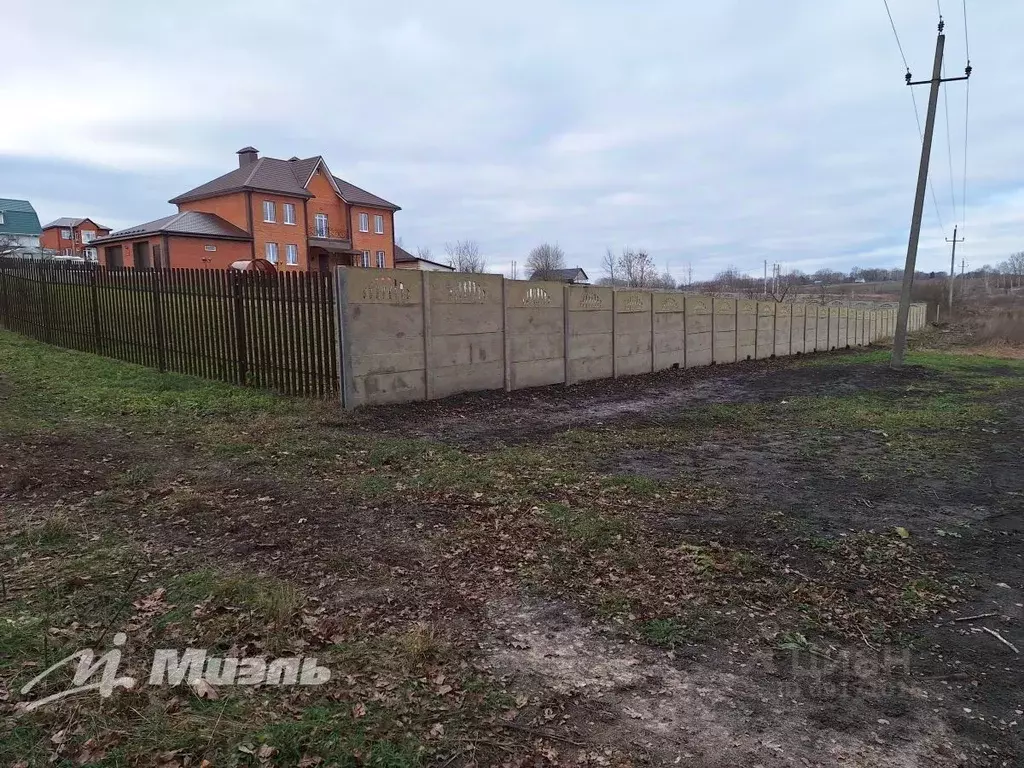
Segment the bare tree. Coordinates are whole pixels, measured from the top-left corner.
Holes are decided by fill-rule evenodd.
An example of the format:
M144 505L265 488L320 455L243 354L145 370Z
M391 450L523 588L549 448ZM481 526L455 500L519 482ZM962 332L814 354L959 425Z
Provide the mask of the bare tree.
M798 279L791 273L787 274L780 274L775 280L770 283L770 291L769 295L776 303L783 303L798 283Z
M655 278L656 272L653 260L646 251L625 248L619 258L618 265L622 284L629 287L638 288L649 287Z
M445 248L449 263L457 272L482 273L485 269L485 262L480 253L479 243L474 240L459 240L454 243L446 242Z
M616 286L619 272L618 267L618 259L611 248L607 248L601 262L602 269L604 272L604 277L598 282L612 286Z
M654 278L649 287L665 290L675 290L677 287L677 282L670 272L666 269L661 275Z
M1010 278L1010 287L1020 287L1024 278L1024 251L1011 254L1006 263L1006 272Z
M532 249L527 257L526 266L530 279L544 280L553 278L555 270L565 269L565 254L558 244L552 245L547 242Z
M428 247L419 247L417 250L417 258L430 261L434 259L433 258L432 250Z

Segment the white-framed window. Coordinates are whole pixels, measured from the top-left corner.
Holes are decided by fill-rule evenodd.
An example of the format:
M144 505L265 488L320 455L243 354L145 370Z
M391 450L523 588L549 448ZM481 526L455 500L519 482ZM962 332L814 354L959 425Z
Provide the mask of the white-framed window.
M263 216L264 222L272 223L276 222L276 204L272 201L263 201Z
M374 218L375 234L384 234L384 217L381 215L375 215Z
M95 239L96 235L95 231L82 231L81 233L82 243L90 243Z
M384 250L378 250L376 255L377 257L377 267L384 270L386 263L386 255Z
M70 240L72 236L72 233L70 229L61 229L60 234L61 239Z
M63 249L62 254L64 256L68 256L72 255L71 249L70 248L67 248Z
M367 269L370 265L370 253L367 249L362 252L362 266Z
M98 260L97 250L94 248L86 248L85 251L85 258L90 261L94 262Z
M298 246L295 244L288 244L286 247L286 263L289 265L298 265Z
M315 232L317 237L323 238L327 238L329 235L328 214L319 213L315 215Z
M267 242L265 245L265 257L267 261L276 264L278 261L278 244L273 242Z
M295 205L290 203L285 203L283 206L283 223L289 225L296 225L295 214Z
M359 232L369 232L369 215L365 213L359 213Z

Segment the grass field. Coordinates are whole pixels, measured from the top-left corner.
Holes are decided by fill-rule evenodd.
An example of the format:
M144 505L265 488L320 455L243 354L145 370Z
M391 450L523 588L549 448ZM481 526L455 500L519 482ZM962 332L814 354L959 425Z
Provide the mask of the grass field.
M0 587L0 765L333 765L1012 765L1023 761L1020 658L993 634L1022 647L1024 361L964 354L927 336L917 339L906 372L889 372L885 349L758 362L511 393L485 393L347 414L320 402L285 398L61 350L0 332ZM121 673L145 679L154 648L203 647L218 655L313 656L333 674L323 686L139 687L102 701L93 692L25 714L20 687L43 668L81 647L107 648L118 630L128 634ZM43 696L69 684L65 674L39 691Z

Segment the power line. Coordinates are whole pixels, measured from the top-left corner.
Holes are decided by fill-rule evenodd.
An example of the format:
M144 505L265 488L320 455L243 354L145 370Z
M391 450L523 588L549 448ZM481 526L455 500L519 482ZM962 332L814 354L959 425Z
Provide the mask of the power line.
M946 237L946 231L937 200L937 197L930 176L927 183L936 217L944 238ZM919 137L922 142L924 141L924 135L920 120L915 96L912 88L911 93L915 114L915 118L919 133Z
M963 0L963 7L964 29L965 44L966 56L969 64L970 58L969 45L968 32L967 19L966 0Z
M962 187L961 203L962 211L961 222L965 225L966 221L967 183L968 136L969 116L969 105L970 85L968 80L966 84L965 109L964 148L963 156L964 156Z
M904 66L909 73L909 67L891 14L887 0L883 0L893 33L897 43Z
M949 176L952 213L955 222L957 218L956 211L955 190L955 186L953 170L951 143L951 135L949 117L948 92L943 91L943 101L945 113L945 117L947 140L947 152ZM943 64L943 77L945 77L945 67Z
M907 73L907 81L910 82L910 69L888 4L888 0L883 0L892 31L896 40L900 55ZM946 233L933 186L929 178L928 186L935 212L939 225L944 237ZM915 115L915 120L918 128L919 138L923 144L924 136L914 90L910 89Z
M964 225L965 230L967 191L968 138L970 93L970 79L966 81L965 101L965 116L964 139L962 193L961 197L962 215L961 221ZM962 6L963 10L965 49L967 60L967 67L970 68L970 59L967 15L966 0L963 0Z

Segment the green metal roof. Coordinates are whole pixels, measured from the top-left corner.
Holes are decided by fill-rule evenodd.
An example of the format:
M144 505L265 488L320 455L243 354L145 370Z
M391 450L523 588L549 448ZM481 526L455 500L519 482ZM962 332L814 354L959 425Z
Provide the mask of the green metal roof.
M28 201L0 198L0 212L4 221L0 225L0 234L40 235L42 231L39 219L33 207Z

